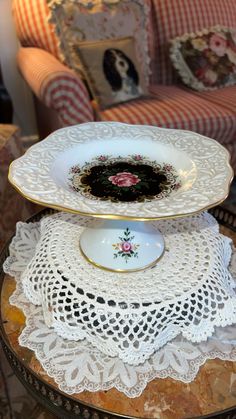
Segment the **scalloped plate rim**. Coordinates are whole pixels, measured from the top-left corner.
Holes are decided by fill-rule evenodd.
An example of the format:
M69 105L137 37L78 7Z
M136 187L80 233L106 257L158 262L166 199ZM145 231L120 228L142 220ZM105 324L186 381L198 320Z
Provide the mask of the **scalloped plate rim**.
M88 122L82 124L61 128L51 133L48 137L33 145L27 150L25 154L12 162L9 168L9 173L8 178L17 191L27 199L38 204L60 210L93 217L115 219L130 219L143 221L148 220L152 220L166 218L182 217L198 213L221 203L227 198L231 182L233 178L233 171L230 165L230 155L227 149L215 140L197 133L188 130L172 129L146 125L135 125L116 122ZM105 210L96 212L97 208L87 211L63 204L63 202L53 202L47 199L42 199L43 193L38 192L38 196L27 192L23 182L16 181L15 179L18 168L17 166L26 160L33 152L45 150L44 144L49 144L50 140L60 141L56 137L61 135L65 136L76 130L86 133L87 129L94 127L94 133L100 127L104 128L109 127L113 128L117 127L129 130L143 130L151 132L157 132L167 134L181 136L181 134L203 139L211 143L223 151L223 155L222 162L226 171L227 177L225 181L225 193L217 197L206 205L201 205L193 210L189 211L180 211L173 210L166 214L157 211L151 216L139 208L141 203L132 203L132 208L136 208L140 215L133 215L130 210L130 206L125 203L115 203L117 209L120 205L120 211L107 211ZM62 150L58 150L58 153L69 149L65 146ZM92 201L95 207L98 201ZM73 143L70 146L71 148L77 144ZM92 202L86 198L85 201ZM78 141L79 144L85 141ZM51 147L56 145L51 143ZM151 201L156 203L161 201ZM145 203L146 208L149 203ZM178 148L179 152L182 149Z

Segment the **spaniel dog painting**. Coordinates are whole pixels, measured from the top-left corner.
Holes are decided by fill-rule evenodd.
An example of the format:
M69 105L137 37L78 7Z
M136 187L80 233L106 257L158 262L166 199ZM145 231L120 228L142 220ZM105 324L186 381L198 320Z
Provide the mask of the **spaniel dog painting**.
M143 92L141 87L139 84L139 76L137 71L133 63L129 57L120 50L113 48L105 50L103 58L103 69L106 79L109 83L113 92L114 99L116 102L120 101L120 102L128 100L139 96Z

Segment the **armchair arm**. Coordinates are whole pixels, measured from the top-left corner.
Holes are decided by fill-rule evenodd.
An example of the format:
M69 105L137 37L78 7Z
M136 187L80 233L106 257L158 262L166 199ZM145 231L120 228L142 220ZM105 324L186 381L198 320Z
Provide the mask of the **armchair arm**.
M20 48L18 55L18 66L23 76L35 94L46 106L55 110L58 114L60 120L63 126L73 125L94 120L93 110L89 98L87 90L83 82L78 75L60 62L51 54L44 50L37 48L29 48Z

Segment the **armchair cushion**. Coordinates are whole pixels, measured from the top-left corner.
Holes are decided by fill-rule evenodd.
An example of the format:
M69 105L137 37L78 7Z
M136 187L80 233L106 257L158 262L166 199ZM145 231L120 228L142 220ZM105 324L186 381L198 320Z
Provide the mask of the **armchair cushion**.
M236 85L234 86L229 86L222 89L217 89L212 91L196 92L194 93L199 97L206 100L211 103L211 102L217 105L229 110L235 114L235 119L236 117Z
M20 48L18 55L18 64L21 72L35 94L46 106L57 111L62 126L72 125L84 122L93 121L94 119L93 111L87 90L83 82L77 74L61 63L53 56L48 52L38 48Z
M182 88L175 86L156 85L151 87L150 91L154 97L147 99L142 99L122 104L107 110L102 113L102 120L109 121L117 121L134 124L143 124L194 131L217 140L228 149L231 155L231 164L236 172L236 129L235 106L233 107L236 95L230 94L230 89L236 89L236 85L229 88L219 89L222 93L222 97L226 103L228 99L231 100L232 108L222 106L219 99L215 95L217 91L200 93L192 91L186 88ZM225 91L229 92L224 97L223 92ZM208 97L214 99L210 101Z
M102 114L102 120L111 120L134 124L143 124L194 131L217 140L222 144L226 145L236 139L236 124L235 111L223 107L215 103L207 101L203 97L199 97L196 92L175 86L156 85L151 87L152 98L135 100L135 102L129 102L104 111Z

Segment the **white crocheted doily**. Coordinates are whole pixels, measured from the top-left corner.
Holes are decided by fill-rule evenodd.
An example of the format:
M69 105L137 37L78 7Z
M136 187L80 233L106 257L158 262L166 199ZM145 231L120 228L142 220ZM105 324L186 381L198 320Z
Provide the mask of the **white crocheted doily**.
M201 342L211 336L216 326L224 326L236 323L236 296L232 277L227 269L231 254L230 239L220 234L217 222L207 213L179 220L166 220L153 223L164 235L167 250L156 266L145 271L126 274L104 272L85 261L79 250L79 237L87 221L76 215L58 213L40 220L40 234L35 253L21 276L24 292L27 298L34 304L42 306L46 325L53 328L61 337L73 340L81 340L85 339L100 351L109 356L117 356L123 361L133 365L137 365L144 362L157 350L181 333L183 337L192 342Z
M164 378L168 377L188 383L194 379L201 365L208 359L213 359L217 357L223 360L236 361L236 326L230 326L223 328L216 328L214 335L205 342L200 344L188 342L180 335L150 356L150 358L141 365L133 366L126 364L117 357L109 357L94 347L85 339L79 342L66 340L58 336L53 329L46 326L44 321L42 308L29 302L23 292L21 276L27 265L34 255L36 249L36 245L40 238L39 223L24 224L20 222L17 226L17 231L10 247L10 256L4 264L4 271L15 277L17 284L16 289L10 300L11 303L22 309L26 317L26 326L22 332L19 339L20 344L34 351L38 359L48 375L54 378L61 390L69 394L77 393L87 390L91 391L106 390L114 387L123 392L129 397L137 397L142 393L148 382L156 378ZM234 252L231 261L230 271L236 278L236 252Z

